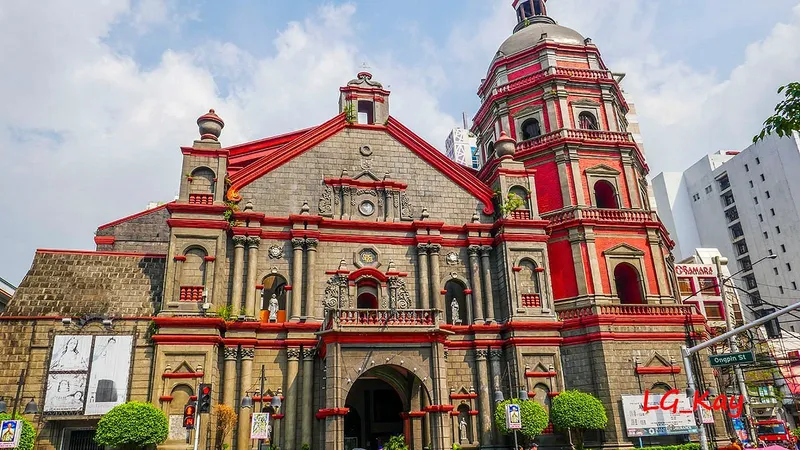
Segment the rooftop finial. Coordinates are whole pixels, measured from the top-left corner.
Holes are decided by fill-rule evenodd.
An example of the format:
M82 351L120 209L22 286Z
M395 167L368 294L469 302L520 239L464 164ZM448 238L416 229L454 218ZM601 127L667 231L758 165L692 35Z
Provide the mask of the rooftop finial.
M521 29L532 23L542 22L555 24L554 20L547 16L546 0L513 0L512 6L513 6L517 14L518 24L514 31Z
M197 121L201 138L201 140L208 140L217 141L224 126L224 121L216 114L214 109L210 109L209 112L199 117Z

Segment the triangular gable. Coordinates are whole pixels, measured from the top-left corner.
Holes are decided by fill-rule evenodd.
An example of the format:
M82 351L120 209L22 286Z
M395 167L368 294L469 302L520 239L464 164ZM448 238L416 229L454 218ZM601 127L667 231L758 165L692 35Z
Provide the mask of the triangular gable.
M479 200L484 204L484 214L494 214L493 191L475 176L471 171L449 159L394 118L390 116L385 127L375 126L376 129L384 129L395 139L422 159ZM347 126L344 112L317 127L310 129L282 147L279 151L271 152L231 175L231 184L227 193L227 199L234 201L241 200L240 190L260 177L291 160L342 130Z
M638 249L630 245L625 243L621 243L603 252L604 255L625 256L643 256L645 255L644 251Z
M656 352L651 358L645 365L645 367L669 367L673 366L668 362L668 360Z
M585 173L589 174L598 175L607 175L614 176L622 174L620 171L612 167L605 164L601 164L585 169Z

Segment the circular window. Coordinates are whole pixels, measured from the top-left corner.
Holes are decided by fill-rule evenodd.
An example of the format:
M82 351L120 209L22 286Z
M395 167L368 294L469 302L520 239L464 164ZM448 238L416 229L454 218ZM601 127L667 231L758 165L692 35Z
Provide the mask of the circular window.
M369 201L365 201L361 203L359 207L359 211L364 215L369 216L373 214L375 210L374 204Z

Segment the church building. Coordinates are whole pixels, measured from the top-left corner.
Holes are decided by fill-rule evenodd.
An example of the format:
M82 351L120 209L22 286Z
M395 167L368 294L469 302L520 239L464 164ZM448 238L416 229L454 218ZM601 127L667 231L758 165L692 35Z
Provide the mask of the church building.
M591 40L549 18L545 0L514 0L518 24L493 57L477 91L481 102L472 124L482 162L479 171L454 163L391 115L389 90L364 71L339 89L338 113L320 125L240 144L222 144L223 119L212 109L197 120L200 137L182 151L179 199L97 228L95 251L37 250L30 270L0 317L0 328L6 344L0 351L0 394L12 396L22 374L24 404L33 398L40 410L31 418L39 429L38 449L93 450L92 438L98 419L113 406L130 400L148 401L162 409L170 420L169 438L159 449L193 449L195 432L182 427L183 408L196 397L200 383L211 383L213 403L230 405L239 414L236 429L226 437L217 433L214 413L200 416L199 448L248 450L260 444L249 437L251 412L271 412L272 439L282 450L374 448L394 435L404 435L411 449L511 448L493 422L495 404L524 393L547 408L561 390L576 389L596 395L606 407L610 421L605 431L586 433L587 443L608 448L630 448L641 443L626 432L621 395L687 388L679 348L709 337L705 319L693 306L680 304L668 234L647 200L647 163L627 127L627 105L619 85ZM701 387L714 382L706 356L699 356L696 369ZM539 440L542 447L564 445L566 437L551 426ZM723 416L707 427L712 436L726 437ZM649 438L650 444L679 442L679 437Z

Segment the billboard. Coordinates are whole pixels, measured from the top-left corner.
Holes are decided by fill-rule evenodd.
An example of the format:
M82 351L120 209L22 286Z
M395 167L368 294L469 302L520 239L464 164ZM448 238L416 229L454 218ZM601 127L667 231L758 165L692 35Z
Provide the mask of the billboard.
M132 355L133 336L111 335L96 336L88 335L59 335L54 338L48 373L44 409L44 413L66 415L101 415L127 400L130 368Z
M678 412L674 413L670 410L659 408L662 395L651 394L647 396L648 407L653 410L644 411L644 395L622 395L622 403L628 437L664 436L689 434L698 432L694 413L684 413ZM673 398L678 402L678 411L692 411L691 401L687 396L682 395Z

